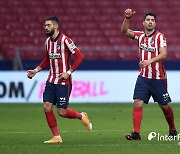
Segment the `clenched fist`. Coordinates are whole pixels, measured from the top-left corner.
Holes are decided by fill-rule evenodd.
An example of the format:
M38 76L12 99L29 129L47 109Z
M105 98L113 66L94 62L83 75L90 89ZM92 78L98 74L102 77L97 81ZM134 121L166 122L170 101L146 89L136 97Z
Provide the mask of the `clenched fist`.
M131 18L136 12L131 9L127 8L129 9L126 9L124 13L126 18Z

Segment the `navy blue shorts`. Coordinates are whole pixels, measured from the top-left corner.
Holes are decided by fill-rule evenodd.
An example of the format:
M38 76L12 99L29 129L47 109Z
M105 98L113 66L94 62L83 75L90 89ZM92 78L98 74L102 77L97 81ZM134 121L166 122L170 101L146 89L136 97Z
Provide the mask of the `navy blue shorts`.
M148 103L151 96L153 97L154 102L158 102L160 104L165 105L172 101L167 91L167 81L165 78L164 80L152 79L145 78L141 76L138 76L135 87L134 92L134 93L133 99L138 99L143 100L146 104Z
M66 109L68 107L70 94L71 94L72 86L73 85L67 85L53 84L47 81L46 84L45 89L43 95L43 100L44 102L48 102L52 103L58 107L56 108L62 108Z

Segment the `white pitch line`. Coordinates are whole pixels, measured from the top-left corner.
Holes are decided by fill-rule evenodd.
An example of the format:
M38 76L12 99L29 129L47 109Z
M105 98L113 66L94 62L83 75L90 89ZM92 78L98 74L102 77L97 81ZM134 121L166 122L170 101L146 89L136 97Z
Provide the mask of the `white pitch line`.
M73 130L75 131L61 130L63 131L59 131L64 133L77 132L79 133L86 132L84 133L89 132L95 132L93 133L98 132L116 132L125 131L123 130L94 130L90 131L84 130ZM0 132L0 134L33 134L44 133L42 132L30 132L18 131L20 132L16 131L14 132Z
M72 130L74 131L70 130L62 130L59 132L66 133L70 133L74 132L79 133L86 133L93 132L91 133L102 132L123 132L128 130L94 130L90 131L84 130ZM31 132L19 131L15 131L13 132L0 132L0 134L45 134L42 132ZM140 132L152 132L152 130L143 130ZM166 130L160 130L163 131L168 131Z
M120 147L125 146L123 147L128 147L132 145L123 143L124 144L70 144L70 145L62 143L58 143L56 144L52 144L52 146L67 147ZM159 144L159 143L155 145L155 144L144 143L140 143L140 141L138 141L139 143L135 146L141 146L139 147L146 146L159 146L157 147L162 146L172 146L172 145L176 146L179 144L177 143L169 144L169 142L161 144ZM23 145L19 144L17 145L12 145L14 146L8 145L0 145L1 148L8 148L23 147L28 147L26 148L31 147L29 148L35 147L39 147L43 145ZM44 145L46 144L41 143Z

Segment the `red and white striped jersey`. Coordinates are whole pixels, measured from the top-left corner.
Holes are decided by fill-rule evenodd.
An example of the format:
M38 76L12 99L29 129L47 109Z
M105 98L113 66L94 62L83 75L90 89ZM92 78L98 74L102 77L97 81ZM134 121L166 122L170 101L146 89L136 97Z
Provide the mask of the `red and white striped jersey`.
M164 35L165 34L159 33L161 32L156 31L149 36L146 36L144 32L140 31L134 31L134 39L138 41L139 47L139 49L140 61L144 60L148 60L155 57L159 55L159 49L162 47L167 47L166 39ZM140 72L140 76L147 78L154 79L166 79L166 71L164 67L163 61L158 62L154 63L153 63L146 67L139 70Z
M60 80L59 78L61 73L63 72L67 72L70 68L74 71L75 71L82 61L83 60L83 56L79 49L78 49L70 38L63 34L60 34L59 32L59 34L55 40L51 40L50 36L49 39L48 37L45 43L46 49L46 55L44 59L39 66L40 67L43 69L49 64L50 64L50 68L48 78L47 80L52 83L55 84L61 84L63 85L72 83L72 79L71 75L67 80ZM71 56L72 54L75 56L75 60L71 68Z

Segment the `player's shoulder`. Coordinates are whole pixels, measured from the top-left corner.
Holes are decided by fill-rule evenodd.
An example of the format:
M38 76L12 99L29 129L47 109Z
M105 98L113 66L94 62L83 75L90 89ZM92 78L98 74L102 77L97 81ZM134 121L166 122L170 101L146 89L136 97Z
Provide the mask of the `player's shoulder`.
M134 33L134 39L137 40L142 36L146 34L145 33L144 31L133 31Z
M163 35L165 34L161 32L157 30L156 30L155 35Z
M65 37L65 39L70 39L70 37L63 33L62 32L61 37Z
M160 37L161 35L164 39L165 38L165 34L159 31L155 31L157 32L156 33L154 33Z
M146 34L145 33L144 31L134 31L133 30L134 34L136 40L136 37L139 37Z
M47 44L50 39L50 37L47 37L45 41L45 44Z
M133 31L134 33L141 34L145 34L145 32L143 31Z
M47 36L46 41L50 40L50 37L48 37Z
M71 38L65 34L61 33L63 34L61 34L63 38L64 35L65 39L64 39L66 43L67 40L70 44L71 43L73 42Z

